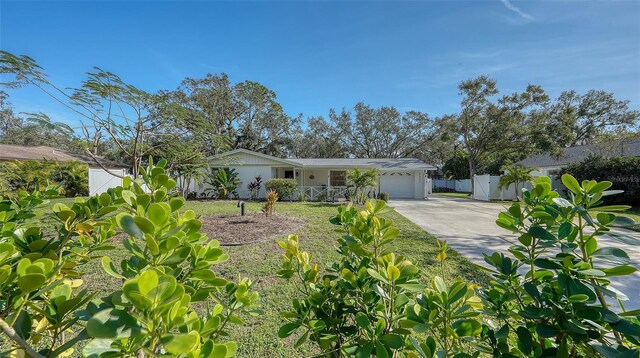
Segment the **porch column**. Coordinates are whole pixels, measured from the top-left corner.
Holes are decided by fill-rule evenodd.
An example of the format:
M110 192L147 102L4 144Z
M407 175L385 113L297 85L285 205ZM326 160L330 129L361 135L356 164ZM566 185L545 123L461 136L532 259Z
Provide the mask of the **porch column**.
M327 199L329 199L329 195L331 184L330 186L331 170L328 170L327 181Z
M300 192L303 194L305 194L304 189L304 177L305 177L304 173L304 169L301 168L300 171Z

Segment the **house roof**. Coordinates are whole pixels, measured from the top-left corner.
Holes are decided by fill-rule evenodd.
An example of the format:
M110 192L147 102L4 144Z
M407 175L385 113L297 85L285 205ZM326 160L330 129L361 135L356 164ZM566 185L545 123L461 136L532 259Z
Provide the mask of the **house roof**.
M60 162L75 161L81 162L86 164L90 167L100 167L90 156L78 155L73 155L59 149L45 146L24 146L0 144L0 161L9 161L13 160L20 161L32 160L39 161L47 160ZM100 159L101 163L106 167L111 168L128 168L129 165L122 163L113 162L105 159Z
M621 141L617 142L586 145L565 148L563 152L559 157L555 157L548 153L534 155L519 162L528 167L535 167L539 168L550 167L560 167L572 163L582 161L592 154L608 157L627 156L635 156L640 157L640 140L633 140L629 141Z
M219 154L209 158L224 163L227 157L232 157L236 154L247 154L266 159L289 165L298 165L299 163L289 159L285 159L253 151L241 148L239 148ZM229 162L235 164L239 164L241 163L236 163L232 161Z
M244 164L241 162L233 162L233 156L237 154L247 154L279 163L290 166L305 168L353 168L357 167L364 168L378 168L382 170L389 169L412 169L435 170L435 167L420 160L415 158L313 158L281 158L268 155L244 149L236 149L231 151L222 153L211 158L215 161L221 164ZM226 158L232 158L226 161Z
M310 159L288 159L298 163L304 168L352 168L356 167L365 168L378 168L383 170L388 169L414 169L435 170L435 167L420 160L415 158L312 158Z

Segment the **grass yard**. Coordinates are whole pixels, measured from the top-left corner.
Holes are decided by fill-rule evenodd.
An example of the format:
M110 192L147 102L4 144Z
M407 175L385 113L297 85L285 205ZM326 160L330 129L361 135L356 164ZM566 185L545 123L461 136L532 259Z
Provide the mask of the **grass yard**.
M452 197L459 198L465 198L469 199L471 198L471 194L470 193L456 192L442 192L438 193L434 193L431 195L442 196Z
M231 337L239 343L238 357L285 357L310 356L316 353L311 345L304 345L299 349L294 349L295 335L283 342L278 339L277 332L283 321L277 312L290 309L291 298L297 297L293 285L276 277L275 273L281 266L281 250L277 244L282 235L259 243L223 248L230 256L230 260L213 268L221 275L227 278L242 276L251 278L254 283L254 288L260 295L264 315L257 317L247 317L245 327L235 327ZM316 203L277 203L276 213L303 218L306 223L293 233L301 236L301 248L311 253L314 260L322 265L339 258L333 247L338 234L328 220L336 211L337 205ZM437 272L436 249L435 238L399 214L394 211L384 214L393 220L402 232L396 242L397 252L407 257L423 270L425 282ZM445 264L447 279L461 276L480 284L488 284L487 277L465 258L452 250ZM90 290L101 292L107 288L119 287L121 283L102 272L98 259L85 268L84 282ZM211 201L189 201L184 209L191 209L203 216L226 214L240 214L235 202ZM121 246L108 254L116 264L126 256L127 252ZM247 212L260 212L261 203L247 203ZM39 211L43 221L47 223L45 209Z

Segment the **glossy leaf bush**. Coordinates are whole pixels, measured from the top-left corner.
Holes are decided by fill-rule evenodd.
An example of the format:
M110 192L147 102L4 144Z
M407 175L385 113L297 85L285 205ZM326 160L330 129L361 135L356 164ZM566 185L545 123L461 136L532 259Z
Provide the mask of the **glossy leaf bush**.
M404 312L414 293L426 289L419 281L419 270L409 261L393 253L392 243L400 231L390 221L380 216L386 209L384 201L367 201L365 210L360 211L351 205L340 207L337 215L331 219L332 223L339 226L342 235L338 242L338 250L342 260L328 265L326 273L321 274L319 264L312 263L310 254L300 250L297 236L291 236L279 245L285 250L283 267L277 274L284 279L295 278L302 299L295 299L291 311L282 313L288 322L282 326L278 334L281 338L287 337L295 331L301 332L296 344L300 345L310 339L323 351L332 356L352 355L366 357L373 355L380 357L393 356L407 345L407 336L412 332L401 325L406 316Z
M44 234L33 221L33 208L42 201L37 193L0 203L0 247L1 324L5 333L15 343L12 352L26 351L31 356L59 356L71 353L80 341L86 341L81 353L87 357L158 356L199 357L229 357L235 354L237 347L228 337L228 325L242 324L241 314L256 314L257 293L250 291L252 283L247 278L232 282L218 276L210 267L228 259L215 240L210 240L200 232L201 224L193 211L180 211L185 200L174 195L175 182L167 176L164 169L166 161L140 169L141 179L133 181L126 177L123 185L85 200L80 198L70 207L63 204L53 205L53 212L58 224L53 235ZM88 293L83 289L79 267L94 259L100 259L104 273L117 278L123 283L112 292ZM113 249L111 237L123 231L127 237L120 243L129 253L129 257L117 263L112 262L105 250ZM195 304L202 304L203 310L196 311Z
M299 245L298 238L293 235L279 245L285 250L283 267L278 276L296 281L301 297L294 300L292 310L281 314L288 322L280 328L279 337L284 338L298 331L297 345L311 339L326 356L346 356L471 357L485 355L500 357L576 357L581 356L638 357L640 341L640 310L629 311L623 306L627 296L611 286L611 279L632 274L637 270L622 249L600 244L604 235L628 243L635 243L632 238L611 231L612 226L629 224L628 219L615 214L628 208L624 206L602 206L602 197L619 193L609 190L611 182L584 181L580 183L566 174L562 179L570 193L566 199L551 189L551 180L545 177L538 178L531 189L523 191L522 199L500 214L496 224L515 233L517 242L508 251L484 256L489 268L483 267L492 276L491 285L481 288L457 278L447 283L443 274L432 279L429 285L422 285L419 269L394 253L391 244L399 232L389 220L381 216L385 208L384 202L372 200L360 211L350 205L341 207L331 222L340 226L341 235L337 242L340 261L328 265L324 272ZM448 255L446 243L437 241L440 248L437 260L441 265Z
M485 313L493 317L495 325L487 330L491 343L492 355L557 356L602 355L609 357L637 357L640 343L640 310L626 311L623 304L628 298L610 285L613 278L633 274L636 270L625 250L599 243L604 234L629 244L632 238L610 232L612 226L629 224L629 219L615 214L630 208L626 206L601 206L603 197L620 193L606 190L612 186L611 182L584 181L580 184L574 177L564 174L561 179L569 192L566 199L551 189L551 180L546 177L538 178L532 189L524 191L522 201L514 204L506 211L501 213L496 224L517 234L518 243L510 248L509 253L495 253L484 258L492 268L493 281L491 287L481 291L485 304ZM599 209L597 216L590 213L593 208Z

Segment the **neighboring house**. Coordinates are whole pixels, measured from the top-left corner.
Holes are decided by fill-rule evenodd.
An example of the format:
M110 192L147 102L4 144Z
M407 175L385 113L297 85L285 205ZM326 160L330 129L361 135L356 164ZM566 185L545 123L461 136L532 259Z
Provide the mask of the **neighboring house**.
M123 176L127 174L129 167L127 164L119 163L100 158L100 163L108 170L105 170L99 165L90 156L78 155L73 155L59 149L45 146L35 146L31 147L27 146L10 145L0 144L0 161L25 161L29 160L40 161L49 161L62 162L75 161L87 164L89 168L89 194L101 193L111 187L123 184L120 178L112 174Z
M211 168L233 168L238 173L240 181L238 193L241 198L249 197L247 186L259 174L264 181L273 178L286 178L297 179L299 186L299 193L303 191L311 200L315 199L320 195L326 195L330 197L343 197L347 187L346 172L351 169L358 168L364 170L376 167L380 173L379 187L375 189L376 193L381 192L388 192L391 199L396 198L424 199L428 192L426 175L428 171L436 171L435 167L420 160L412 158L369 159L351 158L304 159L280 158L242 149L236 149L211 158ZM263 186L259 195L264 198L265 190Z
M631 156L640 157L640 140L632 140L628 141L624 141L609 143L586 145L565 148L561 156L555 157L547 153L534 155L519 162L528 167L533 167L539 169L531 173L535 176L549 176L558 175L563 167L569 164L582 161L592 154L608 157Z

